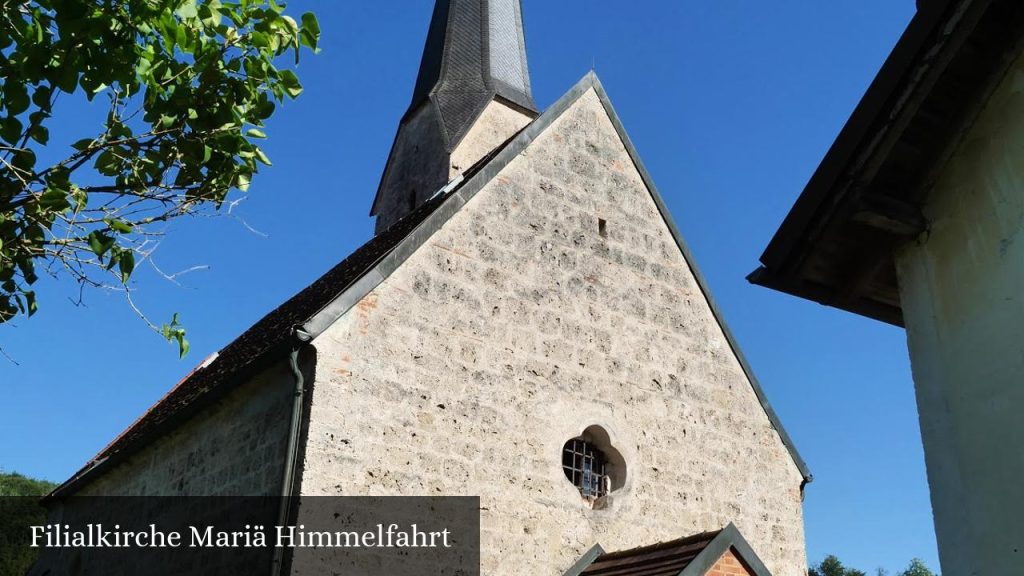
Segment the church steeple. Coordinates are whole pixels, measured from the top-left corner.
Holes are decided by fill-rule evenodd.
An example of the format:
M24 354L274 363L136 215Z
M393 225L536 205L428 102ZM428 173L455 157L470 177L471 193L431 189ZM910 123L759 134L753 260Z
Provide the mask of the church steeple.
M411 104L401 123L370 214L377 217L378 232L408 213L456 176L528 124L538 114L532 96L526 55L521 0L437 0Z
M525 41L520 0L437 0L414 94L410 113L431 98L439 109L451 150L461 139L476 115L496 96L528 111L537 113L532 97L526 56Z

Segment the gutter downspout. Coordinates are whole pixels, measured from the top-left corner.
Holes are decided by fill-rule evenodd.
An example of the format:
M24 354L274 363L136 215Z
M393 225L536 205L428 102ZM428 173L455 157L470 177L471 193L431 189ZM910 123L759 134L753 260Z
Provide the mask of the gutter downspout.
M298 357L302 348L312 340L311 335L297 327L293 329L294 343L289 356L290 369L295 383L291 418L284 473L282 482L281 501L277 526L283 526L287 524L291 511L291 501L294 495L295 485L295 475L297 467L299 438L301 434L305 384L304 377L298 364ZM272 574L277 576L283 573L284 549L276 546L273 556Z

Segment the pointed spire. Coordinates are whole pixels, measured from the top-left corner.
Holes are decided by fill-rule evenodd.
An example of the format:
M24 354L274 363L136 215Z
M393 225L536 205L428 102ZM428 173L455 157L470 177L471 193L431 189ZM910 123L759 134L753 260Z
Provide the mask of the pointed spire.
M521 0L436 0L435 7L411 104L400 124L371 212L377 218L376 229L380 232L420 205L436 191L529 123L538 114L532 96L527 62Z
M521 0L437 0L409 113L413 113L426 102L432 101L439 109L449 152L455 148L484 107L496 96L532 114L537 112L532 96L527 62Z

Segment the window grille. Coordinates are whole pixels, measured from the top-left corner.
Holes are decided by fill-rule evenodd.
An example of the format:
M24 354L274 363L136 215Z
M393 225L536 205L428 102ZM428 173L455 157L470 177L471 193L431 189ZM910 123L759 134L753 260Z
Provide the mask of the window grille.
M593 499L601 498L608 493L609 479L607 473L607 462L604 454L590 443L578 438L568 441L565 445L563 451L563 469L566 476L580 492L584 498Z

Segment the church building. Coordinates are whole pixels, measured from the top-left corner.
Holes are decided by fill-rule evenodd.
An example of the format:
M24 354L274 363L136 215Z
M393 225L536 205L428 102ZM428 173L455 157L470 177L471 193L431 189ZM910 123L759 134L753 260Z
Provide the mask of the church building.
M546 110L539 110L532 96L520 0L437 0L411 105L402 119L373 204L376 232L372 239L206 361L46 500L51 507L74 506L75 495L185 495L480 496L482 574L805 576L807 569L801 504L810 475L723 320L675 224L595 73L588 73Z

